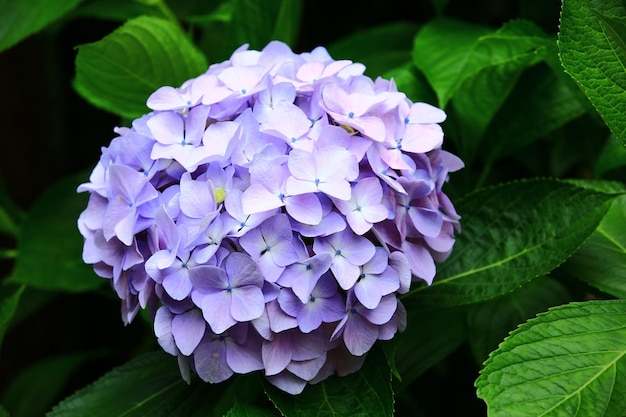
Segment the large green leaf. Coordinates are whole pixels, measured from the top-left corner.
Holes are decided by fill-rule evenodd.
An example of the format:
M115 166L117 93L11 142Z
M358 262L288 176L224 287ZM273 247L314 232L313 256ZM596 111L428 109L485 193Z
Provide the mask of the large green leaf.
M548 277L543 277L532 281L513 292L489 301L470 306L467 316L470 346L474 355L481 364L506 336L520 324L551 307L570 302L570 295L567 289L557 281Z
M74 86L79 93L92 104L103 109L132 120L149 111L145 103L150 94L161 86L167 85L176 86L206 71L207 63L205 58L175 23L156 17L143 16L128 21L122 26L98 42L79 46L76 61L76 76L74 80Z
M403 299L409 309L412 304L419 306L450 306L468 304L487 300L510 292L537 277L546 274L563 262L591 235L609 208L609 204L618 194L602 192L561 181L548 179L534 179L508 183L478 191L456 203L458 211L462 217L463 232L458 236L456 245L449 259L440 266L437 276L431 286L422 285L417 287Z
M92 384L69 397L53 408L46 416L51 417L107 417L114 416L137 417L197 417L211 415L211 410L219 395L219 386L207 384L195 379L189 387L180 376L176 359L161 351L142 355L111 371Z
M341 417L345 416L358 417L384 417L393 415L393 393L391 387L391 372L382 350L377 348L369 354L362 369L355 373L344 377L337 377L333 376L318 384L307 386L301 394L294 396L279 390L268 383L264 383L267 395L284 416L295 417Z
M475 51L477 39L492 32L490 28L455 20L441 18L433 20L422 27L415 38L413 50L413 62L424 74L436 92L440 107L444 108L464 79L478 71L489 58Z
M374 79L395 67L402 65L410 60L413 40L418 29L417 24L406 22L393 22L359 31L328 46L329 53L336 59L346 59L362 63L367 67L365 73Z
M66 0L62 1L54 0L23 0L17 1L5 0L0 2L0 52L16 44L27 37L43 29L50 24L61 18L77 6L83 0Z
M513 89L519 77L526 68L539 62L541 58L533 52L515 56L484 68L464 80L452 100L460 125L461 133L459 147L459 154L467 161L471 161L481 147L480 144L485 133L494 116L503 104Z
M280 40L292 46L295 44L299 30L302 7L302 0L269 0L261 2L253 0L233 0L233 15L230 23L231 33L231 47L237 47L245 43L249 44L252 49L261 49L272 40Z
M563 0L561 22L558 43L562 65L572 78L576 80L611 130L622 143L626 143L626 102L624 98L626 87L626 6L622 0Z
M479 144L489 124L512 90L522 72L527 68L543 60L543 53L552 43L538 27L530 22L522 20L508 22L495 32L465 23L440 19L427 24L417 35L414 47L414 62L424 73L437 93L440 107L445 107L451 99L460 124L459 151L466 161L473 159Z
M478 396L486 402L490 417L544 416L593 417L622 417L626 412L626 310L626 300L575 303L555 308L528 322L512 333L490 357L476 382Z
M518 20L509 22L495 32L489 28L449 19L435 19L424 26L417 35L414 43L413 56L415 65L422 70L435 90L439 99L439 105L443 109L468 78L477 76L481 71L493 66L497 67L503 65L502 69L493 74L503 73L511 70L510 61L530 54L539 56L538 52L540 48L546 48L549 42L548 38L538 27L527 21ZM508 88L508 82L499 88ZM495 80L501 84L506 80ZM526 61L519 64L527 65Z
M595 232L590 238L564 265L565 270L580 279L587 282L603 291L621 298L626 298L626 283L624 279L626 272L626 197L622 196L615 200L607 214L602 221Z
M34 205L29 212L23 224L18 244L18 255L15 269L11 277L11 281L30 285L37 288L70 292L76 292L90 290L102 285L105 280L96 276L91 266L85 265L81 258L83 241L76 224L79 215L86 208L88 198L87 194L79 194L75 192L77 185L84 181L86 175L80 174L60 181L47 190Z

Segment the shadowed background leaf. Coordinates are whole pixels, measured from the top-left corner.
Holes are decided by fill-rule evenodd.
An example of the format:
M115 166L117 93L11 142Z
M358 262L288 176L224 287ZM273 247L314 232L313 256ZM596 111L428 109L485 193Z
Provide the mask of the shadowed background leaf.
M76 222L79 215L86 208L87 195L75 193L76 187L87 178L83 172L60 181L46 191L30 210L22 228L18 244L18 255L15 269L10 277L10 281L28 285L40 289L79 292L91 290L103 285L106 280L96 276L92 269L82 261L82 253L83 239L77 229Z

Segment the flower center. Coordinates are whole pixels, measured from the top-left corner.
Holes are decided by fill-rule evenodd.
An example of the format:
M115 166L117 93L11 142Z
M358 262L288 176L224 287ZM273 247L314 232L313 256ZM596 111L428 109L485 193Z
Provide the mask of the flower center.
M214 197L217 204L218 204L222 203L225 199L226 193L225 189L221 188L215 188L214 191Z

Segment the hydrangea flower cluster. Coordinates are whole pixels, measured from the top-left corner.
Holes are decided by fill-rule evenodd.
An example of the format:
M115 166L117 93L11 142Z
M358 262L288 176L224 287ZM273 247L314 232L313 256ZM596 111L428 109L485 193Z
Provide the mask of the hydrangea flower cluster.
M364 65L345 60L333 60L323 47L298 55L282 42L272 42L260 51L238 48L228 61L210 66L205 73L177 88L165 86L153 93L146 102L152 112L133 121L131 128L115 128L118 135L103 152L87 183L80 185L77 191L90 193L89 203L77 222L84 239L83 260L93 265L97 274L110 280L122 303L123 322L130 323L142 307L152 309L155 334L162 349L178 358L182 376L189 382L191 371L210 383L222 382L234 374L261 370L270 383L293 395L302 391L307 383L318 383L333 374L344 375L357 371L376 340L387 340L406 327L406 311L396 296L408 292L412 280L433 281L436 261L444 260L451 251L460 218L442 189L450 173L464 166L460 159L442 149L444 111L424 103L413 103L389 80L364 77Z

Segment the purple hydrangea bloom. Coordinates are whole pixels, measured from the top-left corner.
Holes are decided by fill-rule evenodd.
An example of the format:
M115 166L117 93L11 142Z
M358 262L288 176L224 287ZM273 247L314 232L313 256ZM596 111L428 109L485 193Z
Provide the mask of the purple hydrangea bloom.
M410 101L391 80L367 78L363 64L333 60L324 47L297 54L282 42L272 42L259 52L240 46L227 61L210 66L206 72L178 87L162 86L147 99L149 113L133 121L131 127L114 128L117 135L105 149L88 180L77 189L90 194L88 205L77 221L84 240L83 257L103 279L108 279L121 301L122 321L129 324L141 309L151 309L156 340L165 351L177 357L182 377L189 383L192 371L206 382L218 383L238 374L261 371L270 383L294 395L334 374L341 376L358 371L376 340L388 340L406 327L406 312L397 295L409 292L413 281L433 282L437 263L445 260L453 248L460 218L443 188L451 173L463 168L461 159L442 149L444 112L428 104Z

